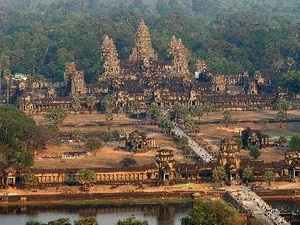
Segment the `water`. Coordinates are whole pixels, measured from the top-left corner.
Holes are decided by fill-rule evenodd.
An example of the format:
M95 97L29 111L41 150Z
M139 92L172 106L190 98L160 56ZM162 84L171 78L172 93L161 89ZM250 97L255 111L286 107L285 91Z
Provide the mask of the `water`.
M55 220L59 218L69 218L71 225L76 220L91 216L95 216L100 225L116 225L119 220L134 215L137 219L149 221L149 225L180 225L180 219L187 214L188 210L192 208L192 203L179 204L165 203L167 204L135 205L95 205L73 206L38 206L16 207L0 207L0 225L25 225L27 221L32 220L46 223L52 220ZM266 202L274 208L280 209L287 209L293 211L300 210L300 200L266 200ZM291 223L295 225L300 223Z
M96 217L99 224L112 225L117 225L118 220L126 218L133 215L140 220L147 220L150 225L180 225L180 219L186 215L188 210L192 207L191 203L187 204L176 204L130 205L121 205L119 206L115 205L111 206L97 205L73 206L29 206L21 208L19 207L0 207L0 225L25 225L27 221L32 220L46 223L52 220L55 220L59 218L69 218L69 222L72 224L76 220L92 216Z
M284 210L284 211L293 212L300 211L300 200L298 199L292 199L290 200L264 200L274 209L278 209L279 211ZM286 220L291 222L292 225L299 225L300 223L300 215L296 215L298 216L285 216L285 218Z

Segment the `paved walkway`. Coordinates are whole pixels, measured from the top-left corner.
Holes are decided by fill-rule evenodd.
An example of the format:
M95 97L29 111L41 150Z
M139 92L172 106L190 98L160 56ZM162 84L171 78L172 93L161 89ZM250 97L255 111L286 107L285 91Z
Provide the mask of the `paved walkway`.
M177 135L183 136L187 138L189 142L190 147L191 147L196 154L205 162L210 162L216 159L215 158L215 157L208 152L205 148L200 145L187 134L180 128L180 127L176 126L175 127L172 131Z
M254 192L252 191L247 187L239 186L241 187L235 186L231 186L226 188L226 189L233 198L244 208L251 211L252 215L259 220L265 225L272 225L276 224L277 225L289 225L291 224L284 219L284 218L279 215L280 213L278 209L274 209L270 206Z

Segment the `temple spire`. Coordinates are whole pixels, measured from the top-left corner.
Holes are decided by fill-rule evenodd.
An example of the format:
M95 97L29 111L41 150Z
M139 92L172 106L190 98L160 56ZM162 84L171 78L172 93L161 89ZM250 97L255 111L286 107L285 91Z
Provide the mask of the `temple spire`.
M188 68L189 58L190 58L189 53L187 49L183 44L181 39L176 39L174 35L169 43L169 47L168 52L172 59L173 72L180 76L185 75L187 75L189 72Z
M105 35L103 39L102 45L101 48L101 56L104 62L103 67L104 71L100 78L98 78L102 80L105 79L114 78L118 76L120 73L120 61L118 58L118 53L115 45L112 39L107 35Z
M144 63L148 63L150 59L155 60L158 58L152 46L150 35L148 28L143 20L142 20L139 26L137 31L135 43L135 48L134 46L133 51L129 58L129 60L134 61L140 61Z

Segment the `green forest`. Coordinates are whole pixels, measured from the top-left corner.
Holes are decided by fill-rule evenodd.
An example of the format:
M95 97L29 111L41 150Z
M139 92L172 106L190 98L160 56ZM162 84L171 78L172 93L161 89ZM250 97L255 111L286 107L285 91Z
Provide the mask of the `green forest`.
M100 47L104 33L113 38L117 47L120 59L127 59L134 45L136 30L142 18L149 27L153 45L161 60L169 61L167 50L170 39L173 35L181 39L186 47L190 50L191 56L190 69L193 71L196 60L201 58L207 62L209 70L215 73L225 74L236 74L242 71L247 71L252 75L257 71L280 82L289 70L295 78L299 80L300 60L299 52L300 46L300 1L296 0L134 0L23 0L16 1L6 0L0 0L0 58L9 58L10 73L24 73L34 76L40 75L59 81L63 79L64 64L71 61L75 61L79 70L85 71L86 81L90 82L98 76L101 71Z

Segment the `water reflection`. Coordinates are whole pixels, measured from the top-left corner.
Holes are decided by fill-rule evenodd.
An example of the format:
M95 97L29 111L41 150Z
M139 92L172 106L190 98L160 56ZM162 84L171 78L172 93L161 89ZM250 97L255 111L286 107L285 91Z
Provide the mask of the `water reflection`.
M180 219L187 214L187 211L192 207L192 203L173 204L169 203L167 204L160 204L128 205L94 205L72 206L44 206L10 207L0 207L1 212L0 217L1 225L25 225L26 221L33 220L43 222L48 222L60 218L69 218L71 223L78 219L91 216L95 216L99 224L115 225L119 219L123 219L132 215L141 220L147 220L150 225L180 225Z
M292 199L290 200L264 200L275 209L275 208L286 213L288 212L292 214L288 215L286 215L284 216L286 220L290 221L292 225L299 225L300 223L300 214L295 213L300 211L300 201L296 199Z

